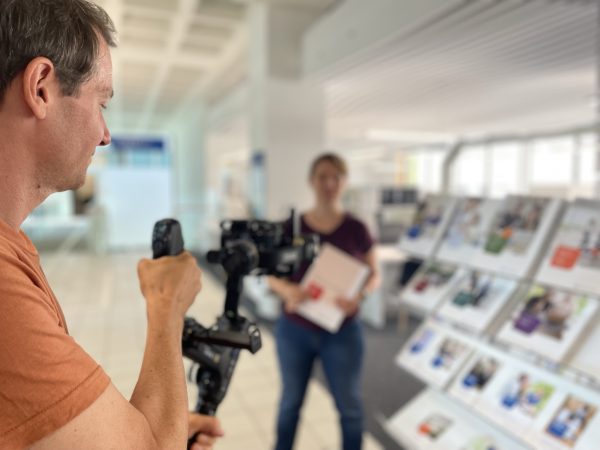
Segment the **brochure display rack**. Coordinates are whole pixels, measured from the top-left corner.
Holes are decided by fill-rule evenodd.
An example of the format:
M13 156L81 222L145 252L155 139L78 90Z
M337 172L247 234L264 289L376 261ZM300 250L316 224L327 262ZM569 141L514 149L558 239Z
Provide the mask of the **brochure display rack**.
M501 201L468 198L458 200L432 255L399 296L406 306L427 312L426 319L398 353L395 363L428 384L428 388L386 421L386 431L408 449L491 449L596 450L600 442L600 359L597 352L600 343L600 202L576 201L565 206L558 200L521 197L509 197Z

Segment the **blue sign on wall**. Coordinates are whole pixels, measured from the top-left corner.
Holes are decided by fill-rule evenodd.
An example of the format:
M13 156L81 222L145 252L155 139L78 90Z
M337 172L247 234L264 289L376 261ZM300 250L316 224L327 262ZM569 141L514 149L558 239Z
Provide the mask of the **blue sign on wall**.
M126 151L130 150L133 151L137 150L144 151L150 150L159 151L166 151L166 145L164 139L160 138L151 138L137 137L133 138L123 137L112 137L111 142L112 147L117 151Z

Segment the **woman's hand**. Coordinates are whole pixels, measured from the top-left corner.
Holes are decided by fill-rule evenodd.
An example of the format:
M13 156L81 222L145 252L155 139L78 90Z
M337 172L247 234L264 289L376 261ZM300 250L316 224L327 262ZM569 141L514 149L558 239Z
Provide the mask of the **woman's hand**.
M362 293L351 299L343 298L339 298L336 300L336 304L344 313L347 317L353 315L357 313L364 298L364 294Z
M286 291L283 297L285 311L288 313L295 313L302 302L303 302L310 298L310 293L299 285L294 283L288 283Z
M295 313L301 303L310 298L310 293L299 285L295 283L274 277L270 276L267 280L269 286L272 291L279 295L279 297L284 301L284 308L287 313Z
M224 433L218 419L214 417L202 415L194 413L189 413L189 425L188 432L189 438L197 434L194 443L191 448L191 450L212 450L214 444L217 438L223 437Z

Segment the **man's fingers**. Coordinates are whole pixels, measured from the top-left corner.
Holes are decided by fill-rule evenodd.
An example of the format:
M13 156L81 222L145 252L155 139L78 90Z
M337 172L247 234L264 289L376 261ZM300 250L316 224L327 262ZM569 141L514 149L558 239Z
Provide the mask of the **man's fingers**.
M203 434L214 437L220 437L224 435L224 432L222 428L218 419L214 417L196 414L190 414L190 428L189 426L190 435L193 435L197 433Z
M191 450L212 450L212 447L210 446L206 446L196 443L194 443L191 448Z
M215 438L205 434L199 434L196 438L195 443L206 446L212 446L217 438Z

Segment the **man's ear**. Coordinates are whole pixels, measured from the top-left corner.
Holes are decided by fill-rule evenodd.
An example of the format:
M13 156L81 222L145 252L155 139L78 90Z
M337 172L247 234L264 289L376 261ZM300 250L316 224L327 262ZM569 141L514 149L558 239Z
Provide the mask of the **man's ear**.
M57 88L58 82L54 65L48 58L42 57L36 57L27 65L23 73L23 96L25 103L29 108L34 116L39 119L43 119L46 117L48 106L52 99L52 96L57 94Z

